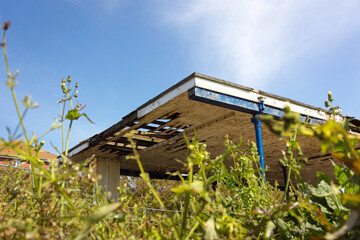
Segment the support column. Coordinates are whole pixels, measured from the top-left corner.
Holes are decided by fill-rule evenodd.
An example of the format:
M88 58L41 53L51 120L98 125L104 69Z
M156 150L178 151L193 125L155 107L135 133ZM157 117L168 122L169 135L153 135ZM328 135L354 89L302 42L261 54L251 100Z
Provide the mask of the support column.
M102 176L102 177L99 182L99 185L103 187L106 191L111 193L110 198L117 201L119 197L119 195L117 187L119 186L120 182L120 162L115 160L113 160L106 158L97 158L96 161L97 164L96 171L97 174Z
M261 128L261 121L258 117L261 115L259 114L254 114L252 119L251 120L255 127L256 138L256 142L258 151L258 154L260 158L260 173L264 180L264 182L266 181L265 170L264 156L263 149L262 139Z

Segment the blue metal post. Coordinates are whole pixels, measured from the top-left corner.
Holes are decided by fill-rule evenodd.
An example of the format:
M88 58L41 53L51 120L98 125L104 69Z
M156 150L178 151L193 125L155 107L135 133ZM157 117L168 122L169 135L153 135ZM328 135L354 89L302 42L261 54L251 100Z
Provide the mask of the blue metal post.
M258 154L260 158L260 167L261 167L260 171L261 175L263 178L264 183L266 182L265 167L264 156L262 140L261 127L261 121L259 118L260 115L265 109L264 99L260 97L259 102L260 100L259 109L259 113L255 113L252 118L251 121L254 125L255 127L256 138L256 142L258 151Z
M260 167L261 167L260 171L262 176L264 180L264 182L266 181L265 170L264 156L262 140L261 127L261 120L257 117L261 114L254 114L253 118L251 120L255 127L256 139L256 141L258 152L260 159Z

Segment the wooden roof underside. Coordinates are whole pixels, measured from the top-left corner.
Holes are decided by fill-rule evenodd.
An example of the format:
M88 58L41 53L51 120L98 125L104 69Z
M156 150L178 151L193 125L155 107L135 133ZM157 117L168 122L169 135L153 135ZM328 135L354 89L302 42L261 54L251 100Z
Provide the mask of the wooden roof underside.
M224 143L226 133L234 143L239 143L241 136L243 140L242 150L246 147L247 141L255 141L255 131L251 120L252 114L233 110L196 101L189 99L187 91L157 108L141 118L137 118L136 112L131 113L121 121L102 133L87 140L89 145L87 149L76 154L72 158L76 161L84 160L93 154L98 158L110 158L120 162L121 168L129 172L138 170L138 166L135 160L127 160L125 156L132 153L131 147L125 135L133 130L137 131L133 136L145 171L152 173L165 173L169 171L184 170L182 164L177 160L185 160L187 152L186 145L183 138L184 133L189 138L193 137L195 129L198 135L198 140L207 144L207 149L213 158L225 151ZM265 159L265 163L268 167L267 178L270 182L277 180L281 185L283 180L282 170L278 164L278 160L281 156L281 150L285 148L285 143L263 126L263 143ZM304 155L312 158L307 165L303 172L304 179L312 182L316 180L316 170L332 174L333 169L326 157L320 157L318 143L315 139L302 136L299 139ZM228 159L225 165L230 166L234 160Z

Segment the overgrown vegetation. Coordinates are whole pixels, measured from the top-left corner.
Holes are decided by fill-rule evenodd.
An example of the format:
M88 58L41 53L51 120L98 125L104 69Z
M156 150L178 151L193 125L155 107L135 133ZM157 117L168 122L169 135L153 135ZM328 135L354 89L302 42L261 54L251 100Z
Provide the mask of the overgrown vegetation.
M282 121L276 121L270 116L262 116L262 120L276 133L285 139L287 146L278 164L287 169L289 175L296 175L297 185L288 179L285 190L290 192L288 199L283 192L263 181L258 166L259 161L255 144L250 142L245 152L239 150L241 143L235 144L228 140L224 141L227 151L213 159L206 150L206 144L197 142L196 135L192 140L187 140L188 154L184 162L188 175L186 179L179 173L172 173L180 178L181 182L169 182L150 180L142 168L140 160L130 134L129 139L133 144L134 154L129 157L138 162L143 181L124 178L118 189L120 194L119 202L112 202L98 185L91 159L78 163L73 163L67 156L68 142L73 122L82 116L89 118L81 112L82 106L72 103L77 96L77 83L71 92L71 78L62 81L61 86L64 96L59 102L61 106L61 118L52 125L49 131L61 128L63 139L60 155L63 161L53 160L49 169L45 169L39 157L39 152L44 144L41 140L43 136L29 136L23 121L27 111L37 105L28 97L24 97L22 113L14 89L17 83L17 75L10 72L6 51L6 33L11 24L7 21L2 27L4 31L3 48L8 79L6 85L10 88L19 120L18 127L10 134L8 139L0 138L1 143L14 149L22 161L29 161L31 165L30 171L9 168L0 170L0 239L88 239L278 239L360 239L359 217L360 209L359 178L360 172L359 137L348 133L347 122L339 123L331 119L325 123L315 126L301 123L299 115L292 112L287 106ZM322 153L329 153L345 165L333 165L337 183L332 182L327 175L317 172L318 184L314 186L301 181L300 169L307 162L296 139L300 133L320 140ZM329 92L327 106L335 119L338 108L331 106L333 99ZM22 151L14 141L21 137L28 148ZM228 170L223 163L226 158L233 158L233 166ZM19 128L22 132L20 137L17 133ZM66 122L69 127L65 129Z

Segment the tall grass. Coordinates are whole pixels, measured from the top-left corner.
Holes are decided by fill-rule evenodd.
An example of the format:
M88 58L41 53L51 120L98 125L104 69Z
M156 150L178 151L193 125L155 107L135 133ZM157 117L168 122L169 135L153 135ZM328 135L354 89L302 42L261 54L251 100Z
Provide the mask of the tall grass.
M151 180L141 166L141 162L130 133L128 137L133 146L133 153L129 158L135 159L138 163L142 179L129 179L123 177L118 188L119 200L114 202L108 198L105 190L98 186L94 159L90 158L80 163L73 163L67 155L70 134L76 120L81 117L89 118L82 112L83 106L73 104L73 100L77 97L77 84L71 89L72 81L70 77L61 81L61 88L64 96L59 102L61 106L59 119L51 126L50 131L60 128L62 133L62 145L59 151L62 161L52 160L49 170L45 168L39 156L43 135L29 137L23 120L28 110L38 106L28 97L24 98L22 108L15 94L15 88L18 82L16 73L11 73L7 59L6 44L6 33L10 26L8 21L2 27L4 31L2 46L4 53L7 76L6 84L10 89L19 121L18 125L7 141L0 136L0 142L16 151L19 158L23 161L29 161L31 165L30 171L10 168L0 170L0 238L5 239L214 239L354 239L360 238L359 227L360 195L359 190L360 159L359 150L355 148L359 142L359 137L348 133L348 122L338 123L332 119L318 126L313 126L301 123L299 116L286 107L284 118L277 122L270 116L263 116L262 120L269 126L272 131L286 139L287 147L283 153L283 158L279 160L280 165L289 171L285 191L289 191L288 199L277 187L264 182L259 171L257 150L255 144L250 142L246 151L239 151L240 143L234 143L227 139L224 144L227 150L222 154L212 159L206 149L206 144L199 143L196 136L192 139L186 139L188 150L187 157L183 161L188 174L186 179L179 172L171 173L179 177L182 181L172 182ZM334 165L334 171L337 178L337 184L324 174L318 173L318 184L314 186L301 181L300 169L308 161L302 154L300 146L296 139L300 133L320 140L323 153L330 153L345 164L341 166ZM337 113L338 107L332 107L333 98L330 92L326 104L334 118ZM20 149L14 141L21 138L27 146L25 150ZM229 169L225 167L224 160L229 158L233 160L233 165ZM291 182L291 175L296 175L297 182ZM19 128L22 132L21 137L16 134Z

